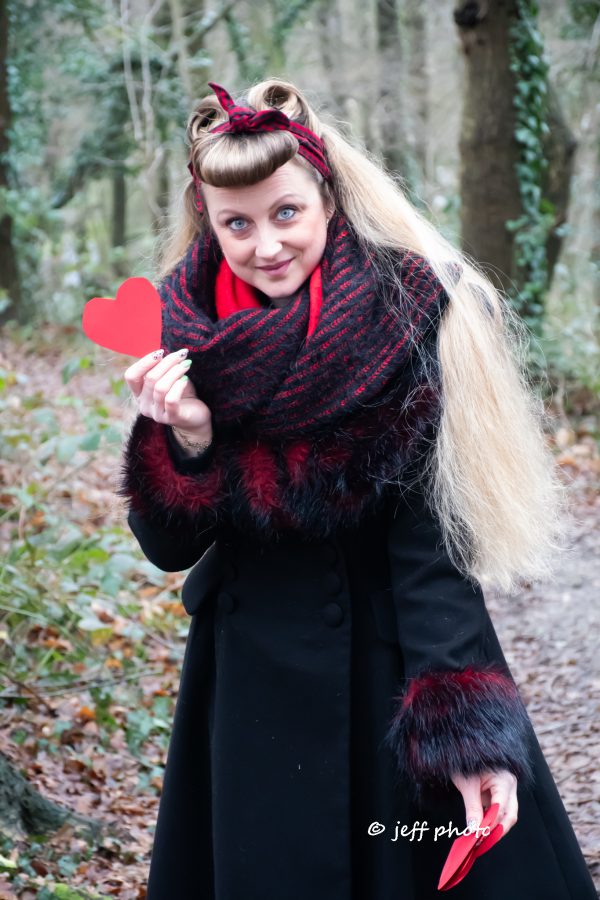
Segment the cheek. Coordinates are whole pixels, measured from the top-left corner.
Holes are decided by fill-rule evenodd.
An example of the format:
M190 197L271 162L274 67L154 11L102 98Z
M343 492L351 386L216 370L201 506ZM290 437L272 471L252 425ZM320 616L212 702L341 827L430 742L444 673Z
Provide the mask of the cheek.
M306 244L305 255L316 265L321 258L325 249L327 234L327 228L324 220L319 219L311 226L306 235Z
M242 266L247 262L252 253L251 249L248 244L240 240L228 233L218 235L219 243L225 257L232 268Z

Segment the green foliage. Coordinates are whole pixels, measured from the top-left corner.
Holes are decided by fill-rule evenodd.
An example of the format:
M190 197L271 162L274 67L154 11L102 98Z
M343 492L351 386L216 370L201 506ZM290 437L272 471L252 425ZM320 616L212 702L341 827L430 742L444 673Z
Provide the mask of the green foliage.
M543 139L549 132L547 120L548 63L544 56L543 42L537 23L539 9L536 0L517 0L518 15L511 27L509 48L510 68L515 77L515 92L513 100L516 118L515 139L519 147L519 160L516 166L523 214L517 219L508 221L505 226L514 236L514 249L518 269L523 275L518 291L512 293L511 300L533 333L540 336L544 310L544 298L548 285L547 241L555 219L555 207L543 194L544 177L548 166L543 147Z
M169 734L171 727L170 717L171 713L171 703L170 698L160 697L155 698L152 709L142 708L130 711L127 722L126 733L127 744L132 754L139 757L144 745L151 736L162 732L165 736Z
M50 888L43 891L37 896L42 900L45 892L46 898L57 898L57 900L108 900L107 895L101 895L97 893L73 889L66 884L57 883Z
M106 765L119 757L129 782L120 786L136 802L159 791L173 715L175 690L189 619L181 614L172 578L146 561L132 535L106 507L112 496L111 486L103 483L110 459L117 463L123 435L115 427L122 404L123 381L105 370L106 389L101 397L94 393L98 355L90 355L82 338L67 334L64 347L56 330L46 334L28 325L10 332L24 342L17 352L11 346L0 374L0 451L3 461L0 581L0 711L10 724L7 736L24 760L38 751L59 773L66 760L82 768L77 790L93 792ZM75 884L92 876L92 863L110 853L122 864L138 860L130 839L83 836L74 842L67 834L0 838L0 869L16 895L27 888L40 897L100 897ZM43 379L30 374L33 359L44 372ZM23 372L7 364L14 356ZM64 802L74 807L74 796Z
M573 267L560 262L555 267L554 280L558 288L556 302L548 307L544 323L545 365L553 374L556 381L561 383L561 391L564 395L564 405L566 413L571 413L570 396L580 394L582 388L588 392L590 397L600 398L600 368L598 364L599 354L600 314L593 296L582 296Z
M11 215L23 300L20 321L35 318L66 323L79 321L84 301L94 296L113 296L128 268L129 247L114 247L111 231L110 181L116 172L133 178L147 169L158 145L166 145L175 129L179 139L188 110L168 27L166 40L149 28L123 23L117 7L92 0L10 0L8 86L13 120L6 157L10 185L0 192L0 214ZM135 259L150 257L153 237L150 221L142 232ZM129 88L125 75L125 50L130 71Z
M241 20L234 9L226 14L225 20L231 48L236 58L239 73L241 78L248 82L257 81L262 77L266 68L266 61L263 57L256 59L256 49L253 44L248 28Z
M68 689L88 680L81 671L102 671L108 658L114 667L104 673L99 684L90 682L90 690L103 740L108 740L117 723L111 710L116 694L110 687L103 691L102 683L112 684L115 666L124 682L135 682L148 663L146 629L136 620L134 598L141 580L161 587L165 576L142 557L131 535L118 525L108 523L90 529L85 506L74 515L71 484L75 471L91 464L99 452L115 456L119 451L123 436L113 424L104 401L60 394L50 401L39 392L23 392L28 376L5 369L0 369L0 412L5 426L0 437L0 451L9 466L17 461L28 478L3 486L4 511L0 516L2 527L16 529L0 563L0 623L6 634L0 659L0 672L10 673L11 679L44 689ZM61 369L64 384L94 367L90 356L75 356ZM69 432L60 424L63 409L75 410L81 431ZM32 628L46 632L52 639L45 644L29 638ZM14 402L16 387L25 395L19 403Z
M53 124L64 115L64 94L54 95L53 90L60 80L61 67L77 43L86 58L86 36L97 27L96 6L93 2L55 2L51 0L33 0L27 4L12 0L8 4L9 34L8 85L13 121L9 134L10 143L6 158L9 174L9 186L0 198L0 207L12 217L13 239L18 252L19 269L26 314L31 317L35 314L38 302L48 304L48 286L44 279L42 265L44 248L59 240L64 228L64 218L49 206L47 181L52 177L53 165L47 163L47 149ZM64 29L54 26L69 20L78 22L78 41ZM59 75L54 79L48 79L48 69Z
M565 30L564 37L579 38L589 38L590 32L600 15L600 0L568 0L568 6L571 18L569 25Z
M254 82L270 75L278 74L283 75L286 67L286 44L293 31L305 18L315 0L274 0L267 7L249 7L251 15L246 22L238 4L224 15L231 47L236 58L240 77L246 82Z
M10 878L11 885L15 890L28 889L27 894L34 889L37 900L92 900L109 900L108 895L73 887L61 880L50 883L50 878L46 879L47 883L42 886L34 864L50 853L45 837L29 836L26 846L23 842L19 848L17 859L9 858L8 853L14 854L14 848L10 839L0 831L0 871ZM54 862L54 867L59 878L70 878L82 863L88 863L92 856L95 847L86 844L81 850L73 849L71 853L59 857Z

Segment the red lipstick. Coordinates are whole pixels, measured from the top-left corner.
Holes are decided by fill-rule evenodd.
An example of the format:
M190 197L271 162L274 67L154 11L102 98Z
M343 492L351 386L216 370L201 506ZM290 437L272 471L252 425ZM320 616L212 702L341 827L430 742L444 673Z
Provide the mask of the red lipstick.
M262 266L256 267L263 271L267 273L275 275L284 274L287 270L292 259L287 260L282 262L275 265L267 266Z

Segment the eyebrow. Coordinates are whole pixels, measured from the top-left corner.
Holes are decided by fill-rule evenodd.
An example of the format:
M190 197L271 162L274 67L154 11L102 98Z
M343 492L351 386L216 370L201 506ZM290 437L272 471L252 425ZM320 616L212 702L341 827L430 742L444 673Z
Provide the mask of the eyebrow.
M277 206L281 205L283 201L290 198L294 198L299 200L303 199L300 196L294 193L288 192L280 197L279 199L272 204L269 210L271 210ZM231 209L223 209L219 211L219 215L232 214L236 214L240 215L239 210Z

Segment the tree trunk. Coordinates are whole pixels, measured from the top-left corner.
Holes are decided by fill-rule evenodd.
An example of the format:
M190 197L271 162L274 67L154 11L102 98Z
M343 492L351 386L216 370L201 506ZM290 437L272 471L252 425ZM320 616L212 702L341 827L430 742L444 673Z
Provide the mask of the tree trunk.
M343 75L340 63L340 49L343 45L342 16L338 0L320 0L317 8L318 32L322 63L329 85L329 92L334 112L338 115L344 115L346 111L348 88L347 82Z
M82 816L45 798L35 789L0 751L0 817L4 830L13 835L33 834L42 835L54 833L66 822L81 826L83 832L93 839L99 839L106 827L99 821Z
M518 160L518 146L514 138L515 116L513 107L514 79L509 67L509 26L516 16L516 0L474 0L465 0L458 3L454 13L465 57L465 83L460 142L460 183L462 244L465 251L486 268L487 274L498 287L508 291L516 274L513 265L513 236L505 227L506 220L518 218L521 213L521 202L515 166Z
M183 12L181 6L180 0L169 0L169 5L171 17L171 29L172 37L175 42L178 66L178 71L188 108L190 107L193 99L193 88L191 78L187 46L187 39L183 23ZM200 3L198 4L195 11L199 18L203 15L203 10Z
M112 182L113 205L112 210L112 248L121 248L122 252L119 256L115 255L112 268L116 277L125 279L129 273L130 267L127 257L127 183L124 171L120 166L113 169L111 178Z
M577 142L563 115L558 97L553 87L549 84L549 118L548 123L550 130L544 141L544 155L548 162L548 168L544 174L543 193L554 205L556 210L553 228L549 233L547 245L548 283L550 284L554 268L561 250L563 239L555 233L555 229L567 221Z
M165 140L164 146L164 150L157 168L157 185L156 204L162 210L162 214L161 218L155 217L152 224L155 234L158 234L165 223L165 219L169 212L170 193L171 189L169 175L169 168L170 156L168 150L168 145Z
M427 197L432 178L430 151L434 142L428 141L429 127L429 62L427 31L427 9L421 0L405 0L402 22L408 38L406 46L407 62L407 95L410 99L410 127L406 134L407 145L410 150L413 169L411 179L418 196Z
M368 111L369 104L364 102L362 96L358 101L351 93L351 86L346 75L347 71L344 50L346 42L344 12L340 0L320 0L317 6L316 13L319 26L318 30L322 63L327 80L327 92L333 112L349 125L349 130L369 145L371 141L370 118Z
M381 138L381 155L389 170L405 175L407 168L404 149L406 145L402 124L404 120L405 106L403 99L402 80L402 48L400 40L397 0L376 0L376 18L377 52L379 84L378 97L378 127Z
M115 168L112 177L113 199L112 224L112 248L124 247L126 239L126 201L127 197L125 176L123 170L119 168Z
M6 291L9 299L6 307L0 305L0 324L15 316L20 322L26 320L26 311L23 304L16 251L13 240L13 223L10 214L0 215L0 291ZM8 0L0 0L0 191L9 188L9 166L7 160L7 155L9 148L9 132L12 116L8 86L7 70L8 56L8 30L9 26L7 4Z
M519 160L519 147L514 137L515 113L513 106L515 79L509 67L509 28L518 17L516 0L462 0L455 7L454 14L465 57L465 85L460 144L461 161L460 166L462 248L483 266L491 280L504 292L519 286L522 276L515 259L513 234L506 229L506 221L520 217L522 209L519 187L515 166ZM555 227L566 219L575 142L563 119L555 96L549 88L549 133L544 140L544 151L550 162L542 187L543 195L556 205ZM548 269L549 279L559 252L561 239L551 230L547 242Z
M193 91L192 98L204 96L210 92L208 85L208 80L214 80L214 65L211 61L200 66L197 60L191 68L193 73L191 77ZM195 30L189 37L188 46L187 65L190 65L189 60L194 59L205 51L206 37L222 16L215 12L210 22L203 28ZM196 23L202 22L207 19L206 5L204 1L189 0L185 6L185 13L187 17L192 17L192 21Z

